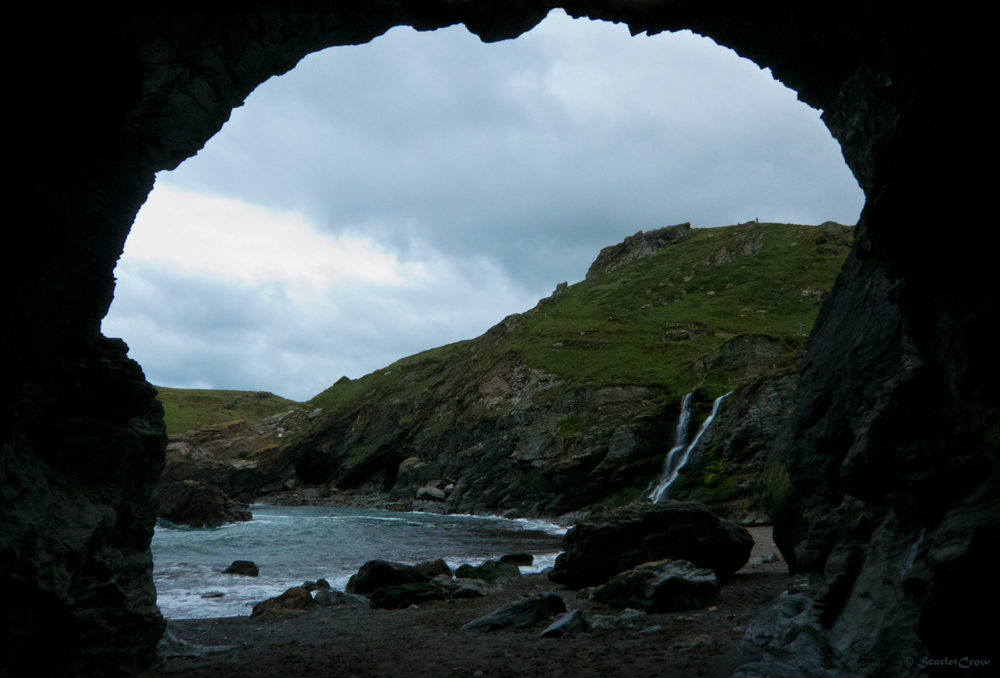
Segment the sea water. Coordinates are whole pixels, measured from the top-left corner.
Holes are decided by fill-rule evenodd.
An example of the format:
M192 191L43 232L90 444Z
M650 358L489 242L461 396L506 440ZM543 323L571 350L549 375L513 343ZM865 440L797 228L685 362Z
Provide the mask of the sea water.
M535 557L533 567L521 568L522 573L535 572L553 564L566 529L544 521L416 513L399 513L370 509L252 505L253 520L207 529L180 527L161 521L156 527L152 543L157 603L167 619L185 619L249 615L254 604L307 581L325 578L333 588L343 590L349 577L368 560L379 559L412 564L443 558L453 569L464 563L478 564L508 553L532 553ZM234 560L252 560L259 568L258 578L221 574Z

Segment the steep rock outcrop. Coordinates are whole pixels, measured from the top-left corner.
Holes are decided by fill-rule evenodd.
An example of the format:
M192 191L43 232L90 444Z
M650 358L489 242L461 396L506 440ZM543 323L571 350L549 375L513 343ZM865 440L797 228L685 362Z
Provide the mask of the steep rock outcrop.
M195 527L217 527L230 522L249 521L252 517L247 505L236 501L229 497L217 487L192 480L170 483L161 483L154 495L159 504L158 516L174 524Z
M819 110L868 198L854 254L824 310L802 368L793 424L775 459L776 538L796 566L824 570L836 549L858 547L868 553L858 574L838 577L849 598L822 630L853 651L838 654L845 668L872 675L899 675L889 663L905 647L934 655L967 654L990 647L970 609L969 582L986 580L984 546L996 542L1000 402L992 325L998 295L991 248L980 245L988 174L965 156L981 146L987 108L968 102L982 89L979 27L958 11L914 10L873 3L774 8L728 4L598 2L563 2L572 15L627 23L633 33L689 28L752 58ZM306 54L334 44L357 44L404 23L425 30L462 22L486 41L515 37L539 22L550 5L531 1L433 1L418 3L258 4L254 14L151 15L31 7L17 22L23 44L40 47L10 70L16 93L11 156L15 195L29 206L30 223L11 234L18 260L5 292L9 317L18 319L19 353L5 369L0 407L4 501L0 516L0 584L11 611L2 624L4 669L59 675L119 671L150 661L163 623L152 605L149 541L155 516L152 497L165 446L158 412L140 372L117 348L114 361L98 329L114 290L113 268L133 219L160 169L171 169L198 151L259 82L288 70ZM852 630L851 611L877 599L866 634ZM914 236L916 230L953 224L957 235ZM882 662L864 664L888 639L900 639ZM973 603L987 609L997 601L994 582ZM904 591L906 596L865 595L873 589ZM899 550L908 553L905 568L893 567Z
M669 244L679 242L690 236L691 225L688 221L684 223L644 232L640 231L632 236L626 237L623 242L602 249L597 258L592 264L586 275L586 280L591 280L599 275L608 273L635 260L649 256Z
M267 418L251 426L241 420L220 424L203 426L199 429L169 436L166 452L166 463L160 484L165 486L189 480L215 486L229 497L249 501L265 487L279 486L286 481L294 466L294 460L281 448L278 430L280 424L283 431L292 426L290 417L281 415Z
M481 379L467 380L464 363L449 364L438 388L408 402L390 403L382 402L334 414L316 433L297 439L288 450L295 457L298 476L310 484L331 483L341 488L364 487L386 491L400 500L426 499L440 501L452 513L513 513L519 515L559 515L623 494L623 500L637 497L662 465L662 432L670 428L678 413L659 404L662 389L626 387L575 390L548 397L546 392L559 386L559 379L524 365L517 355L506 355Z

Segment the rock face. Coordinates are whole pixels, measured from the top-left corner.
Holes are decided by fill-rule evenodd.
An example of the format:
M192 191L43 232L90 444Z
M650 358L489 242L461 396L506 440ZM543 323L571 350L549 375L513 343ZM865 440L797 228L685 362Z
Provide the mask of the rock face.
M434 600L443 600L445 596L441 588L430 582L414 583L379 588L373 591L370 600L370 607L380 609L403 609L413 605L417 605Z
M599 275L609 273L619 267L637 259L649 256L668 244L678 242L688 237L691 231L691 223L684 223L646 232L640 231L634 235L626 238L622 243L604 248L591 266L586 275L586 280L591 280Z
M699 567L714 570L722 578L740 569L748 561L754 540L746 529L720 519L701 505L691 502L670 502L659 506L648 504L625 507L603 516L598 521L578 524L567 533L563 541L565 552L559 555L549 577L551 581L576 589L600 585L619 573L629 570L642 563L670 559L686 560Z
M570 15L625 22L633 33L691 28L767 68L821 114L868 198L857 232L855 248L811 335L788 430L770 468L776 537L790 565L835 576L818 638L837 638L829 662L867 675L899 675L891 657L967 655L990 648L985 627L969 609L996 606L997 583L986 570L988 547L997 542L1000 415L993 325L998 291L991 249L981 245L988 175L964 156L981 145L985 109L963 103L980 90L977 27L959 12L905 12L877 3L842 4L832 9L801 5L779 13L750 6L588 2L563 2ZM462 22L487 42L516 36L539 23L548 3L432 0L420 3L343 3L318 9L287 2L259 8L254 14L168 15L57 12L27 5L20 25L25 43L44 47L12 69L13 87L30 106L17 106L10 164L16 168L13 192L31 206L30 224L10 234L18 259L5 289L6 312L17 321L18 355L5 366L0 402L3 498L0 508L0 584L8 611L0 629L0 672L63 675L126 672L151 662L164 625L154 605L149 544L156 513L152 494L164 462L162 415L139 368L125 356L125 345L102 338L99 328L114 291L113 268L131 224L159 169L171 169L197 152L259 83L294 66L304 55L331 45L363 43L400 24L430 29ZM940 229L928 237L914 231L929 225Z
M215 486L191 480L166 484L161 483L154 495L159 502L159 516L175 524L197 527L217 527L226 523L252 520L252 515L246 505L231 499Z

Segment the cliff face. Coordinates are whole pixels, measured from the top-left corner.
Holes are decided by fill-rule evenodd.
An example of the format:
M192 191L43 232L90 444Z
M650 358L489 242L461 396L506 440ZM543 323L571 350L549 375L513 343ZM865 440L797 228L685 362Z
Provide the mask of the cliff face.
M571 15L627 22L634 33L691 28L767 67L822 114L868 198L853 254L825 306L800 372L792 422L773 459L777 537L790 562L826 573L813 634L824 662L872 674L898 675L898 656L971 656L986 646L986 629L969 610L996 605L997 583L986 571L986 546L997 543L1000 418L992 323L998 294L989 248L980 246L986 175L965 157L986 127L977 97L978 39L961 13L906 11L867 2L775 11L718 4L588 2L563 3ZM17 22L24 43L38 48L11 68L14 196L29 207L26 223L9 234L18 263L4 289L8 317L17 322L18 355L5 366L1 400L3 505L0 511L0 585L8 605L2 628L4 669L60 674L118 671L148 662L163 624L153 606L148 545L155 516L151 498L165 448L159 409L137 366L98 332L114 290L113 268L131 224L159 169L173 168L200 148L258 83L291 68L303 55L333 44L360 44L401 23L426 30L462 22L487 41L513 37L534 26L549 8L545 2L432 1L419 3L257 4L257 14L161 15L27 11ZM785 649L790 663L801 664L803 647Z
M728 517L757 523L768 519L763 497L765 454L790 412L795 380L790 371L805 344L798 324L810 325L849 247L852 230L845 227L749 224L693 231L686 224L638 234L601 251L586 280L570 287L563 284L531 310L509 317L479 338L411 356L357 380L343 379L282 421L289 430L280 454L295 461L295 481L322 487L322 492L359 488L387 492L404 506L430 511L541 516L556 516L601 505L619 505L647 496L661 474L686 393L694 393L693 429L706 418L715 398L733 389L739 393L719 417L724 433L703 436L693 456L702 463L675 497L696 496ZM780 271L782 285L776 285L771 272Z
M548 392L561 383L556 376L526 366L516 354L506 354L478 380L467 379L461 362L444 367L453 374L442 386L423 397L396 404L382 403L336 413L316 432L303 437L289 450L295 458L298 477L313 484L330 484L342 489L362 487L390 492L395 499L411 501L422 510L463 513L552 516L579 509L621 494L623 500L635 499L657 472L662 459L661 436L677 413L663 410L661 389L634 387L580 389L548 397Z

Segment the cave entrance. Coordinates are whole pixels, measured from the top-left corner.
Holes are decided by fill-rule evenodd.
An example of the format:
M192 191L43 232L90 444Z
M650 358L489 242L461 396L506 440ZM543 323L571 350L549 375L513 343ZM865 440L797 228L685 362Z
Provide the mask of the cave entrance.
M408 354L480 334L507 314L526 310L563 280L579 281L600 249L636 232L688 220L697 228L754 220L855 223L864 198L820 116L749 60L692 33L629 36L625 25L571 19L560 10L516 40L484 45L461 25L424 34L401 26L366 45L331 48L307 57L292 72L262 84L201 153L170 173L162 173L133 230L117 270L118 292L102 331L125 339L151 382L162 386L263 390L304 401L343 375L356 378Z

